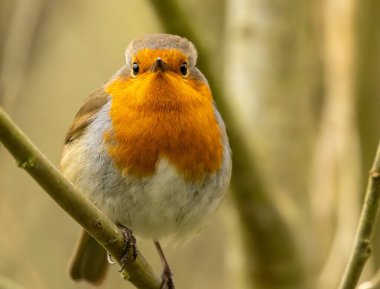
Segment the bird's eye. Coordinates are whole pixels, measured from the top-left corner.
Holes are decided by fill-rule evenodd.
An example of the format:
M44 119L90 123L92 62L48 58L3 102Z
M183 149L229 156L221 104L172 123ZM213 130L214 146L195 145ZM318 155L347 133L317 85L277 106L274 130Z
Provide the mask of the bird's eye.
M139 67L138 63L134 62L132 66L132 73L135 77L137 75L139 71Z
M180 69L181 74L184 76L186 76L188 72L187 64L188 63L184 62L180 65L179 71Z

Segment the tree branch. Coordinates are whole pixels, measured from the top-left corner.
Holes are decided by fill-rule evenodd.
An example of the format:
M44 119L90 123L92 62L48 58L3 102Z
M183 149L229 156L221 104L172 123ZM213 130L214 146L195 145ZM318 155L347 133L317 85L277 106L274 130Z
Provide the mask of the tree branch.
M371 241L374 233L379 208L380 192L380 142L379 144L373 166L370 173L366 194L364 206L361 215L352 252L339 287L339 289L355 289L364 266L372 251Z
M79 190L61 175L59 171L47 159L12 121L0 106L0 140L16 160L19 166L27 171L53 199L112 255L118 261L123 254L125 249L125 243L123 235L115 224L109 219L93 204L81 194ZM138 288L143 289L156 289L160 287L161 283L160 279L154 275L153 271L140 252L134 262L128 262L123 271L123 276L131 282Z

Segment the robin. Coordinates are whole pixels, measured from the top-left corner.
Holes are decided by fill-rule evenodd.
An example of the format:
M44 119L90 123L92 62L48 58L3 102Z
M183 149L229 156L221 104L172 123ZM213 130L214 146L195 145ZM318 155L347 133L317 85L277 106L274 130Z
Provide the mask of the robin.
M185 38L167 34L153 34L136 38L126 49L126 63L108 82L88 97L80 109L66 135L60 166L62 173L73 183L99 208L112 220L123 228L128 246L135 246L134 235L153 240L163 263L162 287L174 288L171 271L162 250L159 242L165 239L184 239L197 232L206 219L219 207L230 181L231 171L231 159L229 143L224 123L215 105L207 80L196 66L197 52L193 44ZM85 280L96 285L104 279L107 267L107 252L88 234L83 230L71 264L70 275L75 280Z

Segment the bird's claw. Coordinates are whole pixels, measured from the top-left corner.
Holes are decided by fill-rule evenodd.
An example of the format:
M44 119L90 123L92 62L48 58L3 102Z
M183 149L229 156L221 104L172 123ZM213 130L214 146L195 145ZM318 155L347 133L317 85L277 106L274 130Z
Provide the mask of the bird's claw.
M171 289L175 289L173 278L173 274L170 268L171 267L164 267L164 268L161 279L162 281L160 288L160 289L164 289L166 288Z
M119 271L120 273L124 269L127 263L130 259L130 250L132 250L132 261L135 261L137 257L138 253L136 244L136 240L132 233L132 231L126 227L120 224L118 224L118 226L121 230L123 234L125 242L125 250L122 257L120 259L121 267ZM112 265L116 264L116 262L112 260L112 256L108 251L107 254L107 259L108 263Z
M114 261L113 262L112 256L107 250L107 260L110 265L113 265L117 263Z
M132 233L132 231L126 227L120 224L118 224L118 226L121 230L124 236L125 242L125 250L123 255L120 260L121 264L121 268L120 268L119 272L123 271L127 263L130 259L130 250L132 250L132 261L135 261L137 257L138 253L137 251L136 240Z

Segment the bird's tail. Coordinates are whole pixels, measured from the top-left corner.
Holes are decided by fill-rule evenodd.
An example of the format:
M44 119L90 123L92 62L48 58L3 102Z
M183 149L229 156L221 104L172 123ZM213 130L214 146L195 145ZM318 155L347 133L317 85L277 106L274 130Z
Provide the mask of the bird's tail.
M93 238L85 231L83 230L77 244L72 260L70 264L69 272L72 279L76 281L84 280L94 285L99 285L104 279L106 275L108 266L106 252L103 247L97 243L97 241Z

